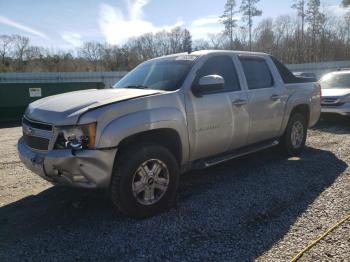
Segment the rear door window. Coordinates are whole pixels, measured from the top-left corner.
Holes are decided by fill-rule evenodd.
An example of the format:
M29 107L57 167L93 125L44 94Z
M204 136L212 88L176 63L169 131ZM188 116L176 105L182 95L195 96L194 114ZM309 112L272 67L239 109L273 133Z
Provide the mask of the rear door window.
M240 56L239 59L242 65L245 75L247 81L248 87L251 90L267 88L273 87L274 83L274 81L270 70L266 62L263 58L255 57L250 57Z

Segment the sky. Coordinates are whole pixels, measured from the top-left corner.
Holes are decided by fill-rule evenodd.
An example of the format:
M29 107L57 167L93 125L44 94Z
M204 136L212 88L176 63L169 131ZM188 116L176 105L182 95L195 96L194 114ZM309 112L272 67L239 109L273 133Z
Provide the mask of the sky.
M31 44L56 49L70 49L81 46L84 41L93 41L106 42L112 44L122 45L128 38L138 36L144 33L165 30L170 30L176 26L186 27L191 31L194 40L206 37L208 33L220 33L224 28L218 21L223 11L226 0L102 0L0 0L0 34L17 34L28 36L31 40ZM261 0L258 6L263 12L263 16L255 19L255 24L264 18L288 14L295 15L294 11L290 7L293 0ZM340 5L341 0L321 0L323 8L329 12L339 15L344 12ZM236 6L240 6L240 0L238 0Z

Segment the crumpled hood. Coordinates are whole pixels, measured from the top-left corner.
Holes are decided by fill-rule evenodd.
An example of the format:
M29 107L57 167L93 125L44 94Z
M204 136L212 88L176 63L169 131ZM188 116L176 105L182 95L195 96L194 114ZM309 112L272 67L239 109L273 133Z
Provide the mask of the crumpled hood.
M350 94L350 88L325 88L323 89L322 90L322 96L325 97L341 97Z
M156 94L161 93L161 91L155 90L125 89L103 89L99 90L93 89L85 90L66 93L48 97L36 101L30 104L25 114L28 118L42 122L49 123L56 125L69 125L77 123L80 115L89 110L95 108L113 103Z

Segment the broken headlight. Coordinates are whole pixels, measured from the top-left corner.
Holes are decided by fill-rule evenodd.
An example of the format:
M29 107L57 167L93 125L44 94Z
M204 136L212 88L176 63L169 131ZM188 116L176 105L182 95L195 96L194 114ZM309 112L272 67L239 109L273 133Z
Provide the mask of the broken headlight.
M74 150L83 149L91 149L95 147L96 129L98 123L92 123L90 124L74 126L69 126L63 127L58 130L59 134L56 143L55 148L58 149L76 149Z

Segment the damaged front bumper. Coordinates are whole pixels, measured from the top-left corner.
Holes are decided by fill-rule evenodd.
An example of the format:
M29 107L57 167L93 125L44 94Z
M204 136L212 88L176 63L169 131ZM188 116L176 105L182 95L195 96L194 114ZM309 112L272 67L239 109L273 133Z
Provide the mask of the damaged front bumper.
M117 150L117 148L94 150L81 150L73 151L70 149L64 149L50 150L46 152L42 152L31 149L25 143L22 137L18 142L18 150L20 159L28 169L45 179L56 185L63 185L87 188L107 188L109 187L114 161Z

